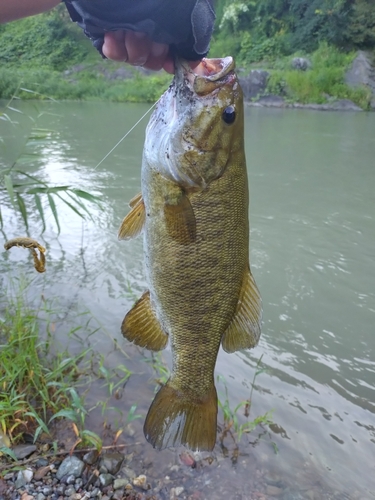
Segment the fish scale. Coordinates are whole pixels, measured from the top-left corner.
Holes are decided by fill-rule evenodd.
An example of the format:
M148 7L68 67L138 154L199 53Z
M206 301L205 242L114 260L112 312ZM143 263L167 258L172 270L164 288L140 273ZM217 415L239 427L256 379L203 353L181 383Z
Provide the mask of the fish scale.
M259 340L262 310L260 296L249 267L248 184L244 148L243 99L241 90L234 72L234 64L231 58L204 61L194 74L185 62L177 61L174 82L160 100L147 128L142 167L142 196L122 223L119 238L128 239L143 230L146 271L149 289L126 316L122 325L122 334L135 344L155 350L162 349L170 338L173 363L171 377L157 394L149 410L144 427L146 439L158 449L181 444L196 450L211 450L215 445L217 421L217 397L214 381L214 371L220 343L229 352L255 346Z

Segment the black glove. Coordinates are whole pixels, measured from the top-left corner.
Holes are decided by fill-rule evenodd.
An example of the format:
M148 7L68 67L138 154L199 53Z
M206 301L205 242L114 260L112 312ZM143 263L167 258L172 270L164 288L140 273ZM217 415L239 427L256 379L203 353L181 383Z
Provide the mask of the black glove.
M148 35L153 41L170 45L178 55L188 60L198 60L207 55L215 18L213 7L213 0L64 0L73 21L77 22L89 38L93 41L93 45L102 53L102 49L105 31L128 30L142 32Z

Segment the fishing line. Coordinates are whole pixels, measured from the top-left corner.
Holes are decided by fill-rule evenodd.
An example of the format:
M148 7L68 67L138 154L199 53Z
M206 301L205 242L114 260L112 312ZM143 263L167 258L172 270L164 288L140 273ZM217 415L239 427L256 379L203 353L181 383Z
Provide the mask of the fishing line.
M120 144L134 129L147 115L156 105L158 103L159 99L144 113L144 114L131 128L117 143L103 158L96 166L94 169L95 171L106 159Z
M160 98L141 116L141 117L115 145L112 148L100 161L94 168L93 171L95 171L110 155L121 143L139 124L151 111L157 104L159 102ZM56 208L58 208L64 202L60 200L56 202ZM51 213L45 218L46 222L53 214Z

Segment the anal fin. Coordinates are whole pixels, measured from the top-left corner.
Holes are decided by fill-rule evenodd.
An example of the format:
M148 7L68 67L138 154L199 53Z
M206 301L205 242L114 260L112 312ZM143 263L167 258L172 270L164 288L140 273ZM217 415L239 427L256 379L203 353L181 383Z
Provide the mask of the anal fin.
M143 228L145 220L145 206L141 195L139 194L131 200L129 204L132 208L128 214L123 220L118 233L118 240L127 240L135 237L139 235Z
M256 346L259 340L261 332L262 312L262 303L259 291L249 267L245 273L236 310L235 314L229 326L225 332L222 339L222 347L226 352L231 353L243 349L251 348Z
M144 347L150 350L157 351L164 349L166 347L168 340L168 336L163 330L151 306L149 291L146 291L124 318L121 328L122 334L131 342L141 347Z

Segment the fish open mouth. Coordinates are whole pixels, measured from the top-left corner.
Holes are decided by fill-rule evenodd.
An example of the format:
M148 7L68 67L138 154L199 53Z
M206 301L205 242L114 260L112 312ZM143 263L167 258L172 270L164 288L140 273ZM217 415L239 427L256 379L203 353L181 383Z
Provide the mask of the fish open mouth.
M234 58L230 57L212 59L204 58L202 60L193 70L186 61L176 61L176 84L181 83L183 79L193 91L199 95L205 95L219 88L235 79L234 71L235 65Z

